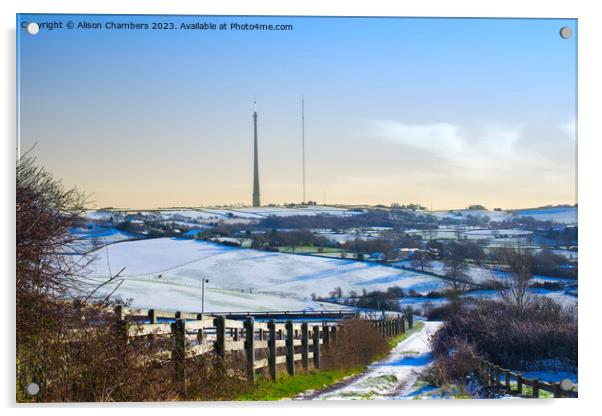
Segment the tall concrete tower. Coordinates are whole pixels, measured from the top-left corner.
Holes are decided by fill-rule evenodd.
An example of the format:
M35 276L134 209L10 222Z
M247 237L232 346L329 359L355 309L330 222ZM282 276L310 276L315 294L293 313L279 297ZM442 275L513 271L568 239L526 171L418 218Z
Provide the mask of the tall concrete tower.
M253 207L261 207L260 200L259 174L258 169L258 148L257 125L257 113L255 110L253 114L254 124L254 171L253 194Z

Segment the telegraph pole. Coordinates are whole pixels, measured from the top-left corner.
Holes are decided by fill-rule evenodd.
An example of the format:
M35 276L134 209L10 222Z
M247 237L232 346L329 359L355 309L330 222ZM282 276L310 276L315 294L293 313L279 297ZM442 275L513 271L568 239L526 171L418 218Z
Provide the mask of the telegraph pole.
M303 191L303 200L302 202L306 203L306 181L305 158L305 139L304 116L304 96L302 95L301 109L302 129L302 169Z

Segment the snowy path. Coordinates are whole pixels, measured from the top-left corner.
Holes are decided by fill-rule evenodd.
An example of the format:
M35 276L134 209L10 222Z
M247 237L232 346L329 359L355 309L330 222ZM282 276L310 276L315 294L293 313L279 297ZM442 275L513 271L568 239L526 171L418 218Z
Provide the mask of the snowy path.
M440 326L442 322L425 322L424 327L418 332L411 335L394 348L384 360L371 364L363 374L347 383L343 383L340 387L323 393L315 397L314 400L342 400L365 399L400 399L408 396L420 372L426 368L431 361L429 338Z

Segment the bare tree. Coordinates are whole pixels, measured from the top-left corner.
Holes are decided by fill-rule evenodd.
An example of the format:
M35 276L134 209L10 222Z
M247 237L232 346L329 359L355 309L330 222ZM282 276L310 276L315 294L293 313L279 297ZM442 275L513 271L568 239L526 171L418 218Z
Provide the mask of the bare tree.
M412 263L413 267L418 267L423 271L430 266L432 259L432 257L428 251L425 250L415 251L414 257L413 255L414 260Z
M497 249L496 256L499 262L504 265L508 272L508 278L504 279L502 287L499 291L501 296L505 301L513 306L519 316L523 315L525 310L533 298L528 291L533 275L532 271L533 265L533 259L531 255L522 245L516 248L508 247Z
M466 260L466 251L463 245L452 241L447 247L444 259L443 259L445 275L449 280L450 289L456 293L462 293L469 287L472 280L468 273L468 266Z

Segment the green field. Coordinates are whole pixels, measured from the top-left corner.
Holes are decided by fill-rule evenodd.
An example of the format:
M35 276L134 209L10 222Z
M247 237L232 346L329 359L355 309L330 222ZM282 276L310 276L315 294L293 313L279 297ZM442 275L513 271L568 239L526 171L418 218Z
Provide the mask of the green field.
M279 251L285 253L340 253L341 249L333 247L328 247L306 246L285 246L283 247L279 247Z

